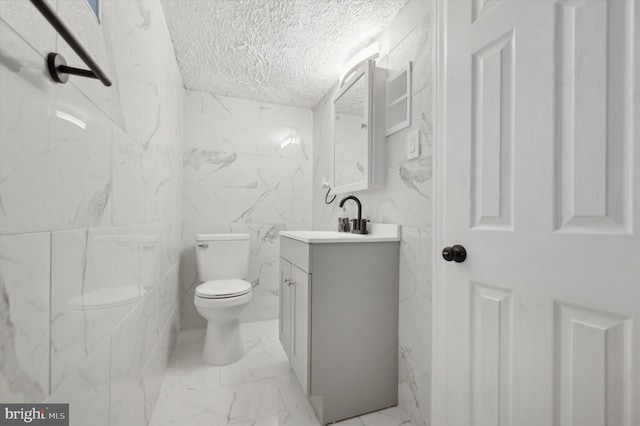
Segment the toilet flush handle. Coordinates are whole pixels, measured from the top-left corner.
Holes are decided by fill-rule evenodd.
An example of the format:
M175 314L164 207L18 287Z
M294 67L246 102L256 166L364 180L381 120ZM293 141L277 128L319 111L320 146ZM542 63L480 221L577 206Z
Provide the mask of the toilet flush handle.
M208 248L208 244L197 244L197 247L202 249L206 249Z

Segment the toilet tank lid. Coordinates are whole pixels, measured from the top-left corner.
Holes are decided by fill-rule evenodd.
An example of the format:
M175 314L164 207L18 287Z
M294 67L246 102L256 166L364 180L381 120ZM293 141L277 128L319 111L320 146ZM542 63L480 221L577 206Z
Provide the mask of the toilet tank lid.
M244 240L249 240L249 233L236 233L232 234L228 233L226 234L196 234L196 241L221 241Z

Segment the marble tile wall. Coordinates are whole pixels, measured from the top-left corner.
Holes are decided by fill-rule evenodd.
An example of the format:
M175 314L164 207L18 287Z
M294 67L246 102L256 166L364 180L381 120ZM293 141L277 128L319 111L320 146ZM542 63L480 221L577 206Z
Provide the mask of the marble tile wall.
M241 318L243 322L278 318L278 287L279 231L285 229L311 229L312 134L313 130L311 110L301 108L269 104L187 90L185 98L184 186L183 195L183 247L181 265L180 290L181 294L180 319L182 329L204 328L206 323L197 312L193 303L195 287L200 283L197 275L194 245L196 233L248 232L251 239L250 280L253 284L253 300Z
M100 24L84 1L47 0L110 77L114 85L108 89L95 80L72 77L65 85L53 83L45 71L45 55L53 50L63 54L70 66L84 65L27 0L1 0L0 9L0 249L0 402L69 402L73 425L145 425L155 403L174 337L178 329L178 282L182 226L183 110L184 88L159 1L132 1L102 0Z
M409 61L413 61L412 102L411 126L386 137L386 183L383 187L354 194L362 201L363 217L374 221L402 224L402 231L400 273L400 320L399 341L400 345L399 404L412 418L416 426L429 424L430 410L431 317L432 195L432 39L431 1L411 0L379 37L381 53L377 65L386 69L391 73L400 69ZM336 229L337 217L344 215L336 203L327 206L324 201L325 191L320 187L324 179L331 180L332 158L331 154L333 119L331 100L335 87L314 110L313 183L313 229ZM420 158L406 160L406 134L416 129L420 130Z

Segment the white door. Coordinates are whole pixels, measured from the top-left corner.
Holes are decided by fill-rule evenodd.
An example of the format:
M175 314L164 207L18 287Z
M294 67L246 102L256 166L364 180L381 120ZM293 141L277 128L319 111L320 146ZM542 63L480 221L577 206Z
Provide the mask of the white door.
M460 264L437 259L434 305L433 426L543 426L640 425L640 173L640 106L640 3L632 0L503 0L436 1L440 41L438 135L438 204L436 241L441 247L460 244L466 248L468 258Z

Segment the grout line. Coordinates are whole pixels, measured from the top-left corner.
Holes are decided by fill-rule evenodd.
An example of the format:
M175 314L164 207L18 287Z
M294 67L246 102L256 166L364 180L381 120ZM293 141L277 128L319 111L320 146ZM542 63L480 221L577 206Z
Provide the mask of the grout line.
M4 232L0 232L0 237L6 237L22 235L56 233L80 231L87 231L121 229L125 228L144 227L151 227L155 226L181 224L181 221L167 221L163 222L143 222L127 224L112 225L106 226L80 227L48 229L44 229L32 231Z

